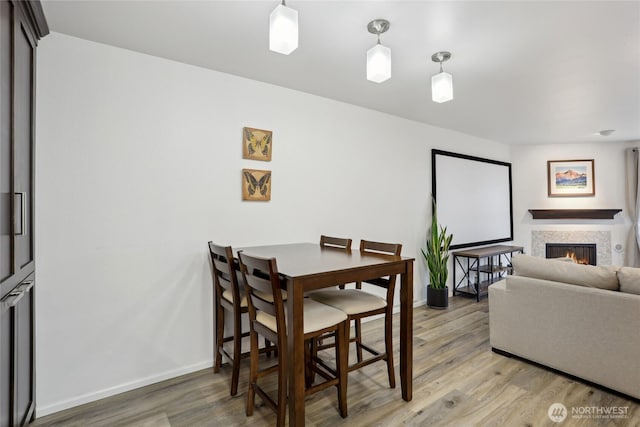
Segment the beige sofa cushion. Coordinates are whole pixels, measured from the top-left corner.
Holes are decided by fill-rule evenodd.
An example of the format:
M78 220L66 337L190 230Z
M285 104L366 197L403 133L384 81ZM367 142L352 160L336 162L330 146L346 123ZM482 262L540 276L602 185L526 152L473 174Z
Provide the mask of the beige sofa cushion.
M619 285L618 278L616 274L616 268L600 266L583 265L569 262L564 262L551 259L547 259L521 254L514 254L512 261L515 275L528 277L589 287L612 290L619 290Z
M620 291L622 292L640 295L640 268L625 267L621 267L617 272L617 276L619 281L620 287Z

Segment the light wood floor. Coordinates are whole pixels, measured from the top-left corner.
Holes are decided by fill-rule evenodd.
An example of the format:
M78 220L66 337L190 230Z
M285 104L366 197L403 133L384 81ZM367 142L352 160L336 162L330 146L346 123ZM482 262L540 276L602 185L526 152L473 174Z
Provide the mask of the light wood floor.
M413 401L402 401L400 387L389 390L385 364L374 364L350 374L348 389L349 417L343 420L338 414L335 387L306 398L306 426L313 426L558 426L640 426L640 404L522 361L493 353L489 347L488 304L486 299L478 303L465 297L453 297L449 309L442 311L419 307L414 310L414 374ZM275 421L274 413L257 398L258 407L252 417L245 417L244 410L249 361L245 358L241 371L239 392L236 397L229 397L230 369L226 364L218 375L208 369L88 404L38 419L32 426L160 426L273 426ZM628 407L628 417L621 419L567 419L563 424L554 424L547 416L548 407L555 402L563 403L571 411L571 407ZM362 326L369 341L382 345L382 320L375 320ZM399 336L397 315L395 321L395 337ZM396 375L399 380L396 354Z

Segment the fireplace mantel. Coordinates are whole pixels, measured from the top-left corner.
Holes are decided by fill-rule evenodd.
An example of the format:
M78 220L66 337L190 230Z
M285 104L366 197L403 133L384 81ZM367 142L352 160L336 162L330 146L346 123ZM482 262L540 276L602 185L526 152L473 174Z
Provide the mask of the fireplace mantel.
M534 220L539 219L541 220L546 219L597 219L601 220L614 219L615 215L622 211L622 209L529 209L530 214L531 213Z

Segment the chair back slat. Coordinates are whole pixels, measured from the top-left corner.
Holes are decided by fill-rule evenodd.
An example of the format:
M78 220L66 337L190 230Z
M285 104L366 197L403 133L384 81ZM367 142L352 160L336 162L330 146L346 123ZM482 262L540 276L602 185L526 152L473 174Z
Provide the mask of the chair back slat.
M238 256L240 263L240 269L246 285L248 299L249 317L251 322L255 322L257 312L261 311L276 318L277 331L285 331L284 308L282 297L281 283L277 268L277 263L275 258L264 258L251 256L239 251Z
M229 269L229 265L226 261L222 261L219 259L213 258L212 260L214 271L217 275L219 281L219 285L226 290L232 290L233 286L233 280L231 277L232 274Z
M233 251L231 246L222 246L208 241L212 266L215 291L220 296L226 290L232 292L234 302L239 304L241 291L239 284L238 277L236 273L236 267L233 256Z
M274 302L269 300L270 299L263 298L257 293L253 293L251 296L251 302L255 310L264 312L272 316L276 317L276 310Z
M214 256L213 261L214 259L214 264L220 273L222 273L229 277L230 273L230 266L226 259L220 257Z
M333 237L329 236L321 235L320 240L320 245L323 247L332 247L344 249L351 249L352 239Z
M251 299L255 309L266 312L271 315L275 316L275 308L272 282L259 276L253 275L246 275L247 284L251 289ZM259 272L255 270L254 274L259 274Z
M365 252L369 252L385 254L399 256L401 254L402 244L398 244L377 242L364 240L361 240L360 245L360 250Z
M272 283L270 279L266 279L262 277L255 275L259 273L255 271L253 272L249 272L246 276L246 281L247 285L251 287L255 291L271 295L273 291L272 287Z

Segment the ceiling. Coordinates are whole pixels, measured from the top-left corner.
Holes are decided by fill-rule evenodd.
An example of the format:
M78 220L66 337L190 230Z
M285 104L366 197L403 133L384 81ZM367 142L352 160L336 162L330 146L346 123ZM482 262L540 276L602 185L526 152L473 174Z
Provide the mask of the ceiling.
M286 5L299 11L300 45L289 57L268 50L268 16L279 1L142 1L83 1L43 0L43 6L51 31L61 33L270 83L492 140L513 144L640 140L640 1L615 2L611 1L492 1L321 1L289 0ZM390 30L381 36L381 42L392 49L392 79L379 84L365 80L365 53L377 40L366 28L369 21L378 18L390 20ZM439 70L430 55L443 49L452 52L452 58L443 66L454 78L454 100L440 105L431 101L430 77ZM606 138L594 133L604 129L617 130Z

